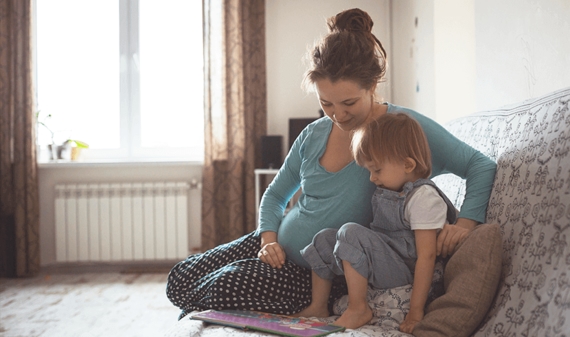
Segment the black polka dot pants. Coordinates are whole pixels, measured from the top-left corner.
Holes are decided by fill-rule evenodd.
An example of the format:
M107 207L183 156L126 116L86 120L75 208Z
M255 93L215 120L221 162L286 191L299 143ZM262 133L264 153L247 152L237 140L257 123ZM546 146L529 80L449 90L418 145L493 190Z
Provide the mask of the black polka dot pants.
M167 295L172 303L182 309L179 319L183 317L191 311L211 309L221 310L226 309L251 310L282 314L292 314L300 311L311 303L311 270L300 267L289 261L280 269L276 269L262 262L256 257L260 247L260 237L253 232L231 242L217 247L201 254L192 255L175 265L169 274L167 286ZM334 286L333 296L339 298L344 289L340 290Z

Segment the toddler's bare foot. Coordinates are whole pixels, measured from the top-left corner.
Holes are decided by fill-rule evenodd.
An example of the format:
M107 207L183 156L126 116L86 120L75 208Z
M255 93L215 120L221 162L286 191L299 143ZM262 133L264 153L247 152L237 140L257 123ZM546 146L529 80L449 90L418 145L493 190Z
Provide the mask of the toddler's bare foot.
M291 316L296 317L328 317L331 315L330 314L327 308L318 307L310 305L308 307L297 313Z
M350 305L347 309L333 324L337 325L342 326L349 329L355 329L360 327L368 323L373 317L372 311L368 305L356 308L351 308Z

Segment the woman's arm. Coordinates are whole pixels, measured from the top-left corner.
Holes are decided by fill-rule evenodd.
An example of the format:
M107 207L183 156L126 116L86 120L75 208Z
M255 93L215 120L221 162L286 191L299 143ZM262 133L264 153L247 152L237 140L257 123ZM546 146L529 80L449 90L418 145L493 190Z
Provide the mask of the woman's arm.
M281 268L285 261L286 255L283 249L278 242L277 234L285 208L289 200L294 195L290 191L298 189L300 179L298 171L296 173L294 168L297 161L292 149L278 173L263 195L260 205L259 212L259 222L257 231L261 237L261 246L257 256L261 261L270 265L274 268Z
M489 158L456 137L435 121L412 110L404 109L420 123L426 135L432 154L432 177L445 173L452 173L466 180L466 192L456 225L445 225L437 239L437 254L445 257L453 252L455 248L477 224L485 222L487 206L493 185L496 169L496 163Z
M437 239L437 254L445 258L453 253L457 245L465 239L469 233L477 224L485 222L487 206L492 189L497 165L489 158L446 131L441 133L441 137L433 140L435 144L432 153L434 165L440 167L440 173L452 173L466 180L466 191L457 222L453 225L445 225ZM434 177L438 173L434 171Z
M429 144L432 155L432 177L446 173L452 173L466 180L466 190L465 197L460 210L459 218L469 219L477 223L485 223L486 211L494 180L496 169L496 164L491 159L453 135L441 125L427 117L409 109L401 108L419 122L423 129Z
M282 166L273 180L264 193L260 203L259 214L259 222L257 231L261 237L261 246L258 255L261 261L269 264L275 268L281 268L285 261L286 255L278 240L277 233L282 220L284 211L289 201L294 194L300 187L302 157L304 149L304 143L310 132L311 127L307 127L301 133L295 141Z
M450 154L446 155L438 152L437 156L444 156L441 160L444 164L443 173L450 172L462 178L466 179L466 191L462 206L459 214L459 218L464 218L473 220L479 223L485 223L486 211L493 185L496 171L496 163L489 158L467 144L450 135L441 140L448 142L457 142L455 149L451 150Z
M417 254L418 257L416 262L413 285L410 306L410 310L406 316L404 321L400 326L400 331L411 334L416 324L422 320L424 316L424 309L430 287L432 283L436 254L436 229L414 231Z
M301 133L295 141L284 162L277 174L264 193L261 200L259 210L258 234L267 231L278 232L284 211L289 201L300 186L302 155L304 148L304 143L310 133L310 128L306 127Z

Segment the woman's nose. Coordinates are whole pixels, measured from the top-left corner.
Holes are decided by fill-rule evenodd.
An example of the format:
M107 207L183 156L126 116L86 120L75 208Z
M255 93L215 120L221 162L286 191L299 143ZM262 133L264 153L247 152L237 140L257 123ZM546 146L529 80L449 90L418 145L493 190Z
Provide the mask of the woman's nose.
M333 114L335 117L337 121L343 121L346 115L346 113L341 110L343 109L335 109L337 110L333 110Z

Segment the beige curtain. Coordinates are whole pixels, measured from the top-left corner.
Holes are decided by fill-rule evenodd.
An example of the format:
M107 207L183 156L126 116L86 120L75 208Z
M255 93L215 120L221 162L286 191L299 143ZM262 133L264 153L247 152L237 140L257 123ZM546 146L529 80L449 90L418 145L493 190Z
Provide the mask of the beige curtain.
M265 53L265 0L204 0L205 90L205 153L203 175L202 203L202 249L206 250L239 237L256 229L255 214L254 170L260 159L259 138L266 133L266 76Z
M32 68L32 15L31 0L0 0L0 7L0 213L0 272L2 276L31 276L39 271L40 258L39 247L39 207L35 142L35 104Z

